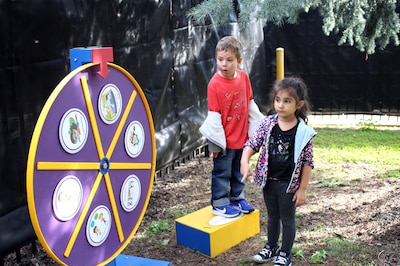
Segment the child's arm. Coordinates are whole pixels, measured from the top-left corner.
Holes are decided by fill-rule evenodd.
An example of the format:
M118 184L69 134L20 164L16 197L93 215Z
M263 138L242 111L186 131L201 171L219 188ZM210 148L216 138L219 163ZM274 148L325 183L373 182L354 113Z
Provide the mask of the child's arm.
M247 146L243 149L240 166L240 171L243 177L241 181L242 183L246 181L249 177L254 175L254 171L250 166L249 162L251 157L255 152L254 151L251 147Z
M208 141L208 145L209 153L211 158L217 158L219 154L219 153L223 151L222 148L210 141Z
M306 192L309 182L311 178L311 174L312 168L310 165L303 165L303 167L301 173L301 181L299 189L296 192L292 200L296 202L296 207L303 205L306 201Z

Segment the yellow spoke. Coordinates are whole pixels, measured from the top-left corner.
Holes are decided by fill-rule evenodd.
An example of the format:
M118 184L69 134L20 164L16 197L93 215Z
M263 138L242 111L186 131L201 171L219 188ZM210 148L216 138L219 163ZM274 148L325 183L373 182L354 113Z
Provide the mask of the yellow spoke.
M99 168L99 164L98 162L92 163L94 162L37 162L37 170L98 170Z
M99 170L99 162L37 162L37 170ZM115 170L130 170L135 169L140 170L151 169L151 163L126 163L110 162L110 169Z
M135 169L140 170L151 169L151 163L120 163L112 162L114 163L110 163L110 170L130 170Z
M94 183L86 202L83 210L80 216L73 232L67 246L65 251L64 254L65 257L69 257L71 250L74 245L79 232L86 217L89 209L91 205L98 188L103 175L99 172Z
M135 90L133 90L126 107L120 122L116 131L113 138L108 151L106 155L107 158L110 159L115 147L118 140L122 131L122 129L125 124L127 118L129 114L133 104L135 98L137 94Z
M115 200L115 198L112 185L109 174L108 173L104 175L105 179L105 181L112 209L112 211L114 215L115 222L120 242L123 242L124 238L121 223L117 206Z
M87 81L85 74L80 79L86 103L89 116L96 145L98 153L100 159L104 157L104 153L102 144L98 128L96 119L94 114L93 105L91 99Z

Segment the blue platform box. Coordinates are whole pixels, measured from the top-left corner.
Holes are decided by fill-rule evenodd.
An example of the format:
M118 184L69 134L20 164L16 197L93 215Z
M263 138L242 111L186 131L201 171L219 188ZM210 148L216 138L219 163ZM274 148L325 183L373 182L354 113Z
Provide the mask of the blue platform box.
M188 247L205 255L212 258L229 249L250 237L254 236L260 232L260 214L258 209L251 213L243 215L239 217L230 219L221 218L230 221L218 225L216 224L210 225L211 222L221 217L217 217L212 214L211 206L209 206L182 217L175 220L176 236L177 244Z
M112 261L108 264L106 266L157 266L171 266L171 263L169 262L151 259L144 258L132 256L129 256L121 254L122 255L119 255Z

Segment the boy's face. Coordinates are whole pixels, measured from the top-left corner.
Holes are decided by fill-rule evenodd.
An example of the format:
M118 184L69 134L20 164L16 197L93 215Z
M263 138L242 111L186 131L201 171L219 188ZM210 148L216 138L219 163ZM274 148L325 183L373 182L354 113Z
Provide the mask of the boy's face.
M222 76L226 78L231 79L235 77L236 70L237 68L240 64L242 60L242 58L237 59L237 58L234 52L230 50L221 50L216 53L216 58L218 69L218 73Z

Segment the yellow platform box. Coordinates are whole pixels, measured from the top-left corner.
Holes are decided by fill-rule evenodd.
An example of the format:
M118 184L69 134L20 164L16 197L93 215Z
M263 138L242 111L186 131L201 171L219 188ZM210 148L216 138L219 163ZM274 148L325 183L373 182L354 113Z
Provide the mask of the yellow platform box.
M213 216L211 206L209 206L182 217L175 220L176 236L177 244L190 248L212 258L240 243L246 239L260 233L260 214L258 209L249 214L244 214L239 217L233 218L225 218Z

